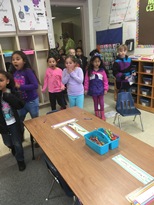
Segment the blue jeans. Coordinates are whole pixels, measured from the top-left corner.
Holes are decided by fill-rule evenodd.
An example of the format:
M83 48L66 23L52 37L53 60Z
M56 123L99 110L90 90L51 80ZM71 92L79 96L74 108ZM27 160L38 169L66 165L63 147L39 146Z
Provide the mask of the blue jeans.
M35 100L27 102L26 103L22 109L18 110L18 112L21 122L22 129L22 133L24 133L24 126L23 121L24 121L27 114L28 113L30 114L31 118L34 118L39 116L39 98L36 98Z
M76 106L80 108L83 108L84 102L84 95L74 96L72 96L68 95L68 96L70 107L72 107Z
M33 118L38 117L39 113L39 98L35 98L37 99L27 102L26 103L22 109L20 109L18 113L19 113L19 118L20 116L21 121L24 121L25 118L27 113L29 113L32 119Z
M16 123L15 123L11 125L8 125L8 128L9 134L1 134L2 136L3 141L6 146L10 148L12 148L14 145L15 151L15 157L17 161L23 161L24 159L24 153L21 140L21 133L20 133Z

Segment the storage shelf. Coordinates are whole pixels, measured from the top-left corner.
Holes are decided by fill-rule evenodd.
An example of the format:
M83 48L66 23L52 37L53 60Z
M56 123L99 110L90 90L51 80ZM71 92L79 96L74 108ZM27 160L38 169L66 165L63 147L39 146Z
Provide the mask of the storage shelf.
M11 57L13 52L17 50L21 50L27 55L28 59L40 82L43 83L44 77L45 72L47 67L47 63L46 61L48 53L49 47L47 31L45 34L45 32L41 33L42 32L36 33L35 31L33 32L29 31L32 33L20 34L13 34L3 35L5 36L0 35L0 63L1 69L6 70L6 62L11 62ZM38 91L40 104L41 106L43 105L48 104L49 100L48 98L48 94L43 94L41 90L41 86L40 85Z
M132 86L136 87L137 91L136 92L132 92L132 94L135 104L136 107L143 110L154 113L154 61L146 60L132 60L132 63L135 67L137 74L137 82ZM141 89L147 89L145 88L149 89L149 91L148 95L144 95L141 93ZM147 65L147 67L150 66L151 68L151 73L146 73L144 70L144 69ZM149 77L148 81L152 82L150 83L152 84L147 84L143 82L143 77L147 78ZM117 92L116 88L115 91L114 98L116 99ZM145 104L144 102L145 100ZM146 102L147 100L147 104Z
M154 63L153 61L141 60L135 61L137 60L133 60L133 63L135 63L137 72L138 73L137 84L137 98L136 102L138 102L134 105L140 109L154 113ZM148 92L148 95L144 95L141 93L141 89L142 89L145 88L150 89L150 95ZM150 85L143 82L143 77L148 78L148 76L151 80L151 84ZM151 69L151 73L146 73L144 69L145 69L146 66L150 66L152 70ZM141 104L141 100L143 102L142 100L147 100L149 102L149 106L144 105ZM133 95L135 94L133 93L132 93Z
M154 87L154 85L150 85L142 83L138 83L138 85L140 85L150 87Z

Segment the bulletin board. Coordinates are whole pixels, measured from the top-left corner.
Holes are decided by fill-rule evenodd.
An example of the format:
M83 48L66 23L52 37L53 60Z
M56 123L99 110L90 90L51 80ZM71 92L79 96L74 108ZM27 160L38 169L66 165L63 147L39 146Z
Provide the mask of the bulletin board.
M99 31L96 32L96 39L97 45L108 44L113 44L120 43L121 45L122 41L122 27L118 28L112 29L110 29Z
M143 45L145 47L151 47L151 45L154 45L154 32L153 28L154 16L154 1L152 0L138 0L138 31L137 38L138 36L137 42L138 46L141 45Z

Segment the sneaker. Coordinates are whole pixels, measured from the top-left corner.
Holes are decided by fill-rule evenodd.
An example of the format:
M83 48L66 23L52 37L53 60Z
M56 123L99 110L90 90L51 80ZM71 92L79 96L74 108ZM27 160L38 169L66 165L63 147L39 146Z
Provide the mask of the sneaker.
M26 169L26 165L24 161L17 161L19 169L19 171L24 171Z

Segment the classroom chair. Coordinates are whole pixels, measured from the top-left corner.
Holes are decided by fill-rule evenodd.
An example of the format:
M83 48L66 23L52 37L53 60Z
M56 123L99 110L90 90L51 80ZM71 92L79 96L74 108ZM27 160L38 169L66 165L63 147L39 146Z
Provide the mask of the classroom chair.
M51 175L53 180L52 181L50 190L48 196L47 195L46 202L47 200L48 202L49 198L49 196L51 200L53 198L51 197L50 196L50 195L54 187L55 182L57 182L61 187L64 191L65 193L68 197L72 197L73 200L72 205L81 205L81 204L79 200L75 195L74 193L63 178L54 165L45 154L44 156L44 160L46 164L48 170ZM60 195L62 196L54 196L54 198L59 197L64 197L64 195Z
M135 121L136 116L139 115L140 119L140 120L142 131L144 131L143 126L141 115L141 113L134 105L134 101L132 96L130 92L120 92L119 94L118 92L116 106L116 111L117 111L115 116L114 119L114 123L113 121L114 125L117 117L118 115L118 121L119 127L121 130L121 125L120 116L126 117L129 116L134 116L134 117L133 121Z

